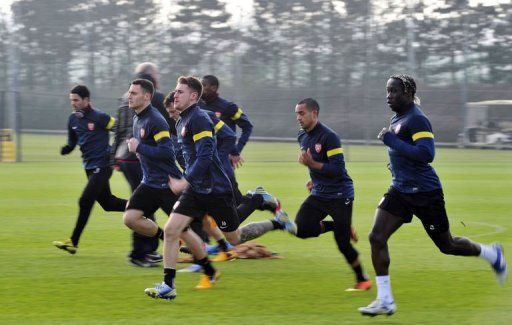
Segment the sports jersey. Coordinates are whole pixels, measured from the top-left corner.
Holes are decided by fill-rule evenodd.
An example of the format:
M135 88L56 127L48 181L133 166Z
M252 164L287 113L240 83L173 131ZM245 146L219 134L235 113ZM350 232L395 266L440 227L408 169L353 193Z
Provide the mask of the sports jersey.
M236 128L237 124L241 128L242 132L237 144L237 150L240 154L249 139L252 132L253 127L246 114L244 114L242 109L235 104L217 96L213 96L208 101L204 100L200 103L201 107L207 110L214 112L218 118L224 122L228 126L236 133Z
M142 183L153 188L169 188L168 183L168 177L181 178L182 174L176 165L175 157L170 137L169 126L166 121L156 108L150 105L138 114L134 115L133 122L133 135L139 142L136 152L138 153L143 173Z
M322 169L320 170L309 168L310 175L313 185L311 195L326 198L337 198L354 199L354 190L352 180L346 172L343 151L339 137L334 131L321 123L317 122L316 126L310 131L301 130L298 135L298 141L303 152L309 149L315 161L323 163Z
M217 149L219 158L226 173L230 180L235 180L234 170L229 157L230 154L235 155L239 155L239 153L236 144L236 135L234 131L229 127L212 112L207 110L205 111L213 122L215 132L215 136L217 143Z
M180 113L180 118L177 123L177 127L178 141L181 146L186 166L185 177L190 184L192 190L197 193L204 194L215 194L232 193L232 187L219 159L216 147L216 141L214 137L214 125L207 113L195 104Z
M388 151L390 159L390 169L392 173L392 186L401 192L406 193L411 193L432 191L441 188L441 183L435 171L429 163L433 161L435 155L434 136L431 125L428 119L417 105L413 104L404 112L398 113L391 118L390 131L384 135L383 142L389 147Z
M82 153L83 166L87 170L101 167L105 167L109 165L110 146L109 145L109 130L115 125L115 119L107 114L95 108L89 107L84 110L83 117L76 116L75 113L71 114L68 120L68 140L67 145L72 149L78 144Z

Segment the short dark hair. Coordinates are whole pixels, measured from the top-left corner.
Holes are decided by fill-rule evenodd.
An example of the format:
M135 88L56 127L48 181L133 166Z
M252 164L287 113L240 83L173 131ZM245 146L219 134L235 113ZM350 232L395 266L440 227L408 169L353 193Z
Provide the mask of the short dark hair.
M154 86L152 82L146 79L142 79L138 78L140 79L136 79L131 82L132 85L140 85L140 86L145 93L150 93L152 98L154 94Z
M196 77L190 76L182 76L178 78L178 84L184 84L186 85L194 91L198 93L198 98L201 97L203 88L201 83Z
M219 81L217 77L213 75L204 75L202 79L208 82L208 84L212 85L213 86L219 87Z
M297 103L297 105L305 105L309 112L310 111L317 111L319 114L320 108L318 103L315 99L311 98L305 98Z
M165 97L163 102L164 106L168 106L170 104L174 101L174 97L175 91L171 91L165 96L167 97Z
M72 88L70 92L71 94L75 94L79 96L83 99L84 98L90 98L90 92L88 88L84 85L78 85L73 88Z

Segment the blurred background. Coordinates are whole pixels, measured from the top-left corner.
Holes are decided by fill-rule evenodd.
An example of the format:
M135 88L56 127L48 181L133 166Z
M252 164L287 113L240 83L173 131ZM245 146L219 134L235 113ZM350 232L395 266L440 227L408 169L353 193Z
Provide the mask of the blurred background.
M7 129L2 134L3 144L9 138L21 140L25 132L64 132L70 110L68 91L79 82L91 88L93 105L111 114L115 114L119 98L127 89L137 64L148 60L159 65L161 77L160 91L166 93L175 86L177 76L215 74L220 80L220 95L242 107L255 126L253 138L293 139L298 131L293 110L297 101L306 97L315 97L321 105L320 118L339 133L346 142L372 143L381 128L387 126L392 113L385 103L385 84L390 74L407 73L416 79L423 109L431 120L438 144L507 148L512 142L512 1L459 0L455 1L391 0L352 1L182 0L1 0L0 5L0 129Z

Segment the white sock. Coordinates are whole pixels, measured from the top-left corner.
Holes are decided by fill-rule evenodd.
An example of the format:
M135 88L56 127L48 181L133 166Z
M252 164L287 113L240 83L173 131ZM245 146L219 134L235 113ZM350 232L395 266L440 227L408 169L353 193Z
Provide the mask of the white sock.
M480 246L481 250L479 257L480 257L486 260L490 263L492 264L496 262L497 258L497 253L494 247L486 245L481 244Z
M377 299L379 299L387 303L393 302L394 300L393 295L392 297L391 288L390 277L391 276L388 275L384 276L376 276L377 290Z

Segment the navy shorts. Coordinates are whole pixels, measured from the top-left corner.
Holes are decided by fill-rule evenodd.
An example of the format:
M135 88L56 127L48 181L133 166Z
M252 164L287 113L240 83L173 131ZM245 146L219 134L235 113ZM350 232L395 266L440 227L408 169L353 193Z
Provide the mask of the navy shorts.
M391 186L387 193L385 193L378 207L397 217L401 218L404 223L410 223L414 214L421 220L426 231L430 234L440 234L449 230L449 223L445 207L444 195L442 189L427 192L415 193L403 193L399 191Z
M201 220L207 214L213 217L221 231L226 232L232 232L239 228L239 220L233 195L231 193L225 194L199 194L189 189L182 193L175 205L173 212L181 214L192 218Z
M126 210L134 209L143 211L144 216L151 216L160 208L169 216L172 210L172 209L178 198L169 188L160 188L158 189L150 187L143 183L140 183L133 193L128 202Z

